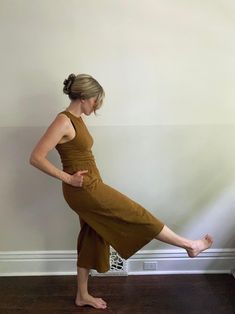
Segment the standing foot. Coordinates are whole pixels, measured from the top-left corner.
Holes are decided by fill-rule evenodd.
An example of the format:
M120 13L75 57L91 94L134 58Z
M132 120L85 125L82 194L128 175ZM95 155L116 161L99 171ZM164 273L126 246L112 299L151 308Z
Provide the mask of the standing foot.
M78 306L82 306L89 305L95 308L100 309L106 309L107 307L107 303L101 298L95 298L89 294L85 295L87 296L81 297L78 293L75 302L75 304Z
M211 236L207 234L203 239L199 240L192 241L192 245L191 248L187 249L186 250L188 254L189 257L193 258L195 257L203 251L211 247L213 240Z

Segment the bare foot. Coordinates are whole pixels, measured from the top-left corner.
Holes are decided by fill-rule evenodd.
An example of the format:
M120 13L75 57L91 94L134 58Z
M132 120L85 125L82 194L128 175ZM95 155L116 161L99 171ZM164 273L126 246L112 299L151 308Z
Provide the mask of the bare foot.
M197 240L193 241L192 247L190 249L186 249L188 256L192 258L197 256L198 254L207 249L210 248L213 242L213 240L211 236L210 235L206 235L203 239L199 240Z
M107 303L101 298L97 298L93 297L89 294L83 297L80 297L78 293L75 302L75 304L78 306L90 305L95 308L100 309L106 309L107 307Z

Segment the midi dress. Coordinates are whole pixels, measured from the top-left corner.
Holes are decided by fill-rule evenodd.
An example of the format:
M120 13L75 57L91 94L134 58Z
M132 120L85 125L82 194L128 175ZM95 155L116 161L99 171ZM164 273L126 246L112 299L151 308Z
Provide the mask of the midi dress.
M60 155L63 171L72 175L78 171L85 170L89 171L83 174L83 183L81 187L76 187L62 181L62 189L64 198L70 208L78 214L80 221L81 228L77 240L77 266L95 270L101 273L107 272L110 268L110 244L123 259L127 259L135 253L159 234L164 226L163 222L154 216L146 209L141 205L107 184L103 181L99 171L92 151L93 139L82 117L78 117L65 110L58 114L64 114L69 118L75 130L75 137L68 142L57 144L55 148Z

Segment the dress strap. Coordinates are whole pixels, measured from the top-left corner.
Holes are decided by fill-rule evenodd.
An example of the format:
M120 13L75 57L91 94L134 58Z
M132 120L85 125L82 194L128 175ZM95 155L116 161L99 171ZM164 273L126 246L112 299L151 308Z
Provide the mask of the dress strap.
M71 118L69 117L73 116L71 113L65 110L60 112L59 111L58 116L60 114L64 114L68 117Z
M58 113L58 115L61 114L65 114L70 120L75 130L76 135L77 135L79 126L80 126L80 118L79 118L75 116L69 112L65 110L63 111Z

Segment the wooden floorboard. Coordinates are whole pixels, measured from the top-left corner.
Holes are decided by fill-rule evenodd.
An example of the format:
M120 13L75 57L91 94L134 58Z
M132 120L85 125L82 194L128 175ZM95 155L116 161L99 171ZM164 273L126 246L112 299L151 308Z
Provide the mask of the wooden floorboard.
M89 306L81 307L77 307L74 303L76 292L76 276L36 276L14 277L0 277L0 314L49 314L90 313L105 313L132 314L136 313L153 314L205 314L235 314L235 280L231 275L225 274L216 275L156 275L117 277L89 277L89 283L90 293L98 297L102 297L108 304L107 310L98 310Z

